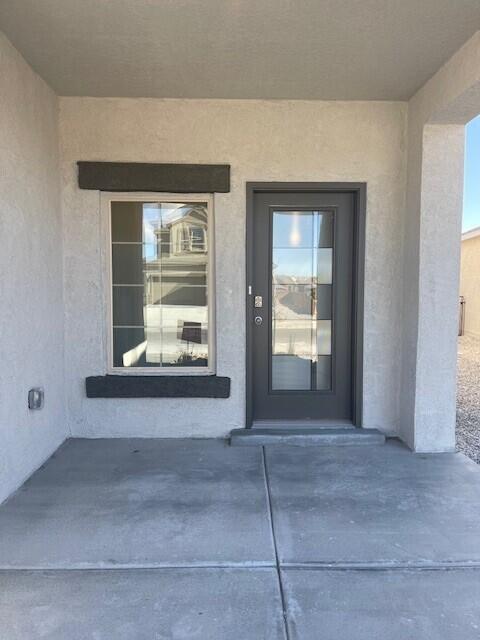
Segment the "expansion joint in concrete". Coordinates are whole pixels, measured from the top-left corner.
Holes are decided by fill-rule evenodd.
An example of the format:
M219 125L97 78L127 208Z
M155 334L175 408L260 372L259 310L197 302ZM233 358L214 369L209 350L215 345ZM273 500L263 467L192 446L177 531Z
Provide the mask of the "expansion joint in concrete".
M414 571L475 570L480 570L480 562L476 561L468 562L447 561L429 562L377 562L373 561L361 562L323 562L313 561L311 562L285 562L281 563L281 569L332 571L392 571L397 570L402 571L409 570Z
M284 626L286 640L290 640L290 636L288 622L288 616L287 603L282 579L280 562L276 536L275 533L275 528L270 485L268 471L265 448L266 447L262 446L262 457L265 483L269 520L275 559L277 577L279 590L281 601Z

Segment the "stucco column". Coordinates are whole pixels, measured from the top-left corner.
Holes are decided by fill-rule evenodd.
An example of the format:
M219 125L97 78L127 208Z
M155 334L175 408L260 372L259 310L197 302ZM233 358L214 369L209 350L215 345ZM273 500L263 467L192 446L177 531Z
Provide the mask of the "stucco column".
M424 128L423 148L421 216L420 227L419 318L418 335L416 408L415 413L415 449L422 451L455 449L457 339L458 329L458 300L464 172L464 141L465 129L463 125L429 125Z
M404 356L403 400L402 434L409 445L417 451L452 451L455 445L456 387L456 367L458 316L458 292L463 191L464 153L464 125L426 125L423 129L420 163L410 169L420 171L420 175L411 175L409 186L412 192L407 205L414 208L406 216L406 261L404 299L409 308L405 309L404 348L409 351Z

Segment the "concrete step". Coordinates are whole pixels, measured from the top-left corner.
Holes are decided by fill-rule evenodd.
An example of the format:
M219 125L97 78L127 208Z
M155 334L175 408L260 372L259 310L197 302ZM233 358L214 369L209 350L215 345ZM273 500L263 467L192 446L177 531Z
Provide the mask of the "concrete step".
M230 432L230 446L258 446L280 444L302 446L336 446L379 445L385 443L385 435L377 429L349 428L342 427L340 428L322 428L318 429L312 428L305 429L299 428L295 429L283 428L274 429L270 428L266 429L255 428L245 429L235 429Z

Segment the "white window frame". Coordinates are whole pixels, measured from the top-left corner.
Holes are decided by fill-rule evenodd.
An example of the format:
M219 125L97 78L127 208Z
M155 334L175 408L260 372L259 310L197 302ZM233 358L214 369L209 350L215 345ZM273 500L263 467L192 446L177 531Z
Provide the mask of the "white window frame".
M118 375L161 376L202 375L213 375L216 371L215 277L214 208L214 199L213 194L183 194L148 192L101 192L100 198L103 244L106 249L104 253L104 289L106 304L106 330L107 342L106 349L108 374ZM208 339L208 367L113 367L113 303L111 205L111 201L156 202L188 203L193 202L205 202L207 206L207 246L208 250L207 271Z

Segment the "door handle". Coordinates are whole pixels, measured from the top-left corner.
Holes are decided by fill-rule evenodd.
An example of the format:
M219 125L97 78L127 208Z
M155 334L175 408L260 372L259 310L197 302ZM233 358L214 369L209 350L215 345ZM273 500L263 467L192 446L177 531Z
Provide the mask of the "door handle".
M257 326L262 324L263 320L261 316L256 316L254 319L254 321Z

